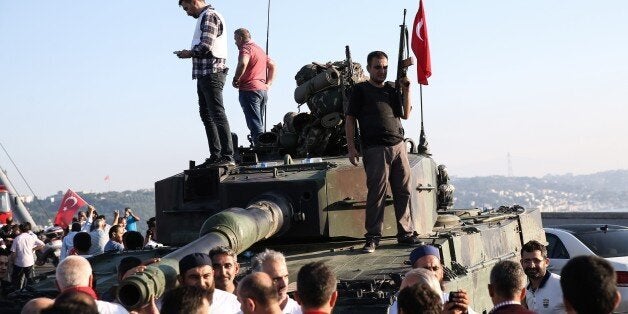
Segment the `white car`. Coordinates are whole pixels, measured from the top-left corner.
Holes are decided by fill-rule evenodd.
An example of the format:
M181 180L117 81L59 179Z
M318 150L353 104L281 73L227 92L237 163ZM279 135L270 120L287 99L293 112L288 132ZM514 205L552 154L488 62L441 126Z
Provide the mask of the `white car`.
M616 271L618 287L619 291L622 296L622 300L617 312L620 313L628 313L628 227L612 225L596 224L580 224L576 225L566 225L544 228L548 243L547 248L550 265L548 269L552 272L560 275L562 268L570 258L581 255L597 255L604 258L610 262Z

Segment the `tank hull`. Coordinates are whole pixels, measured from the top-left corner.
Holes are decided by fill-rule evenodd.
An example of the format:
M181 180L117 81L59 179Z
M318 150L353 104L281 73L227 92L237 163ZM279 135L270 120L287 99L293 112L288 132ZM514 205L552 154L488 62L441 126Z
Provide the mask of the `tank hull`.
M247 252L239 257L244 270L248 266L246 258L266 248L272 248L286 254L291 283L296 280L296 275L301 266L312 261L323 261L333 268L339 279L339 300L335 313L387 313L397 291L400 277L411 268L406 263L412 247L398 245L395 240L396 224L392 199L386 204L382 245L372 254L362 254L366 193L364 168L350 165L346 157L319 159L314 163L271 161L252 166L243 166L230 169L191 169L156 183L157 213L159 224L160 240L175 246L186 244L186 251L195 250L189 242L202 243L190 230L201 230L194 225L221 212L223 208L244 207L260 195L267 193L281 194L290 205L284 216L284 223L290 226L249 246L234 247L238 253ZM487 289L490 268L498 261L508 259L517 260L523 243L533 239L545 242L540 212L534 209L507 208L485 212L475 209L438 210L439 171L436 163L428 156L412 153L408 156L412 174L410 205L415 228L424 242L439 247L447 281L443 283L447 290L465 289L469 292L474 310L480 312L493 308ZM439 222L440 217L449 217L444 224ZM208 248L206 244L196 244L197 248ZM201 188L198 184L210 185Z
M364 168L351 165L345 157L324 158L321 162L300 164L301 160L295 160L297 164L283 165L283 161L277 161L270 167L241 167L228 171L222 170L192 169L155 183L157 220L165 223L158 224L159 240L166 244L174 246L183 246L197 239L203 222L208 218L226 208L237 207L244 207L252 200L262 194L271 192L283 194L291 203L293 212L288 219L294 226L280 237L291 241L302 240L340 238L363 238L364 228L366 193ZM411 209L416 230L420 235L430 231L436 220L436 190L418 190L419 186L437 186L435 170L437 166L431 158L411 153L409 157L412 175ZM384 236L396 235L396 223L391 199L386 207L384 223ZM204 189L195 185L213 185L213 187Z
M535 239L545 243L545 238L541 225L541 217L539 209L529 209L519 213L506 214L498 212L485 213L461 219L467 225L441 229L420 237L424 242L439 248L445 271L444 291L463 289L469 292L472 308L477 312L490 311L492 304L487 288L491 267L500 260L519 261L520 250L524 242ZM339 286L339 300L333 313L387 313L398 287L397 278L411 269L408 260L412 247L398 245L394 237L383 240L377 250L370 254L364 254L361 250L363 241L352 241L328 243L288 244L261 242L250 249L253 253L269 247L285 253L291 282L295 282L298 271L304 264L314 261L322 261L331 266L340 281ZM490 223L482 223L481 220L499 218ZM290 288L295 289L293 283Z

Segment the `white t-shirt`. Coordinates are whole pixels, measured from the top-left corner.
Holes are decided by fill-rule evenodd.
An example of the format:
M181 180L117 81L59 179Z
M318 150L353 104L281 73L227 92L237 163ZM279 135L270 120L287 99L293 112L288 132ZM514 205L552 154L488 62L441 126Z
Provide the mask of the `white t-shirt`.
M285 314L301 314L302 312L302 310L299 304L294 300L288 297L288 301L287 301L286 305L282 311Z
M96 302L99 314L125 314L129 312L122 306L122 305L114 303L98 300L96 300Z
M71 231L64 237L62 241L62 245L60 259L61 260L65 259L68 255L69 251L73 248L73 240L74 236L79 232L73 231Z
M223 313L227 314L232 313L240 313L241 309L240 304L235 295L219 289L215 289L213 295L211 310L212 313Z
M526 301L528 309L539 314L562 313L566 313L563 302L563 296L560 284L560 276L552 273L548 271L546 275L549 274L536 291L532 291L529 285L526 289Z
M45 244L43 242L27 233L22 233L14 239L11 248L11 252L15 252L16 256L14 263L16 266L23 267L28 267L33 266L35 261L33 254L33 249L38 246L42 246Z

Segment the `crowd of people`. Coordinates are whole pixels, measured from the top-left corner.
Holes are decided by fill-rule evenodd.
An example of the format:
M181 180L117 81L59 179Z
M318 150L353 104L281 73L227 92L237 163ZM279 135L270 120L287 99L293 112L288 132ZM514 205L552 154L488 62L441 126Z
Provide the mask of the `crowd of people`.
M99 296L96 292L92 267L86 257L104 252L108 246L113 250L140 249L148 244L132 225L141 219L126 208L124 217L116 217L114 225L108 225L105 218L94 213L94 208L78 214L72 228L62 240L64 251L56 268L55 281L60 293L55 299L43 298L32 299L22 308L22 313L148 313L313 313L332 313L338 297L338 279L332 267L320 261L310 262L299 269L292 298L288 293L289 273L285 256L280 252L267 249L252 257L248 271L240 269L236 252L227 247L217 247L207 252L191 253L178 261L177 285L158 298L134 308L127 309L117 302L115 287ZM496 263L492 268L486 292L495 306L489 313L612 313L619 305L621 298L617 288L615 271L608 261L596 256L580 256L572 258L564 267L560 275L549 272L546 246L532 239L521 248L519 261L505 260ZM475 313L470 296L465 290L445 291L446 278L439 248L422 244L413 249L408 257L411 268L404 276L389 313L411 314L418 313ZM0 248L0 297L6 297L7 293L26 285L33 271L36 250L40 250L46 245L32 234L29 223L19 225L17 234L6 235L5 231L15 229L10 222L1 228L5 243L10 243L9 249ZM160 260L142 261L133 255L121 259L117 267L119 283L130 276L142 274L150 264ZM155 220L149 219L149 234L155 236ZM108 245L113 241L120 245ZM99 248L92 251L92 245Z
M56 267L55 280L60 294L55 298L34 298L24 306L22 313L127 313L131 311L137 313L282 313L308 314L331 313L338 299L337 278L332 267L319 261L306 264L299 269L293 297L289 294L289 273L284 254L267 249L254 256L247 273L242 275L236 252L227 247L216 247L209 251L189 254L178 261L177 286L146 303L128 309L119 304L115 287L99 296L96 292L93 271L88 258L98 254L157 247L156 219L147 220L148 230L145 237L138 230L139 217L128 207L121 215L117 210L109 221L91 206L85 211L80 210L67 230L56 227L46 230L42 239L32 231L29 223L15 224L10 220L0 228L0 298L5 298L13 291L23 289L32 281L35 266L51 261ZM382 236L386 191L393 193L398 243L417 247L409 255L410 270L405 275L388 313L475 313L469 293L465 290L445 291L445 276L439 248L421 243L412 223L409 202L410 171L401 120L410 116L410 83L406 77L400 79L401 98L396 97L398 91L386 82L388 58L384 52L374 51L366 57L369 80L355 85L346 114L346 134L349 161L357 167L361 152L366 174L367 194L364 253L374 253ZM560 275L551 273L545 245L531 240L522 247L519 261L503 260L493 265L486 291L495 307L489 313L610 313L619 305L621 297L617 289L615 270L607 261L596 256L575 256L565 265ZM196 80L200 115L205 128L210 155L203 165L235 166L232 137L223 104L222 92L226 79L227 35L225 18L203 0L179 0L180 7L197 22L190 49L174 51L178 58L192 59L192 78ZM238 62L231 86L237 88L253 146L263 129L263 115L267 100L267 90L273 81L276 65L253 40L248 29L240 28L233 33L239 51ZM131 255L121 259L117 267L117 281L121 282L130 276L144 273L157 260L143 261ZM357 128L362 135L361 151L357 150L354 139Z
M6 298L11 292L24 289L32 281L35 274L35 266L42 266L48 262L57 267L59 263L68 257L74 255L86 257L112 251L119 252L126 250L135 250L162 246L153 239L156 228L155 217L147 220L148 230L145 238L138 230L137 223L141 220L129 207L125 208L123 216L116 210L110 225L104 215L99 215L95 208L91 205L84 211L79 211L69 227L65 229L58 226L49 227L37 233L33 232L31 223L27 222L19 224L14 223L12 219L8 218L5 224L0 226L0 286L0 298Z
M546 247L538 241L531 240L522 247L519 262L508 260L499 261L491 269L487 291L494 305L489 313L494 314L511 313L528 314L537 313L541 314L560 313L593 313L604 314L613 313L620 303L621 297L617 287L617 275L611 264L603 258L596 256L578 256L573 258L564 266L560 275L552 273L548 270L549 262ZM413 250L410 256L410 263L413 269L407 273L401 284L397 299L390 309L389 313L413 314L418 313L474 313L466 291L462 290L447 292L443 292L443 266L440 261L440 252L435 246L423 245Z

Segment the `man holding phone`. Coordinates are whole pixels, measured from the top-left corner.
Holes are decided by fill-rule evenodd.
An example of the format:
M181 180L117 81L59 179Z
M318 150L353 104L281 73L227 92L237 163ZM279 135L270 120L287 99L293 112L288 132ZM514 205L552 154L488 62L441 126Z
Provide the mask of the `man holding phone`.
M179 4L188 15L198 20L190 49L173 52L181 59L192 58L193 63L192 78L197 80L197 91L199 99L199 111L201 119L204 125L209 146L210 156L202 166L218 165L225 166L235 166L232 137L223 102L223 90L228 70L226 66L227 48L227 35L225 21L221 14L214 10L212 6L206 4L204 0L179 0Z

